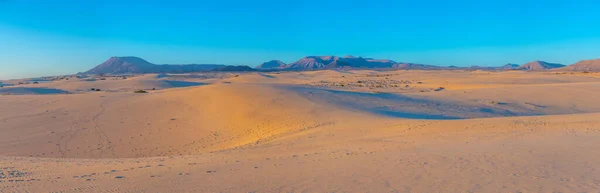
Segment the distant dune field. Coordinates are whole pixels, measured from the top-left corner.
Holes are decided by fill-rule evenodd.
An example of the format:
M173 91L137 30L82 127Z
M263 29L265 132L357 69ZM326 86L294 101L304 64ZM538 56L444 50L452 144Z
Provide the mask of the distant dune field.
M75 76L48 81L22 80L2 81L0 91L0 192L580 192L593 192L600 189L600 124L600 74L595 72L524 71L412 70L336 70L289 72L211 72L184 74L153 74L121 76ZM282 61L273 61L263 66L281 67Z

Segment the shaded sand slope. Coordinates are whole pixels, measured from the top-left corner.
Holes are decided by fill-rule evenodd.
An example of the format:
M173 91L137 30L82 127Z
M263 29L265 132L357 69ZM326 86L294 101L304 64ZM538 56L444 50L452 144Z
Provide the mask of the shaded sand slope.
M503 103L501 105L487 104L495 101L491 101L474 102L458 100L453 101L442 97L439 98L429 99L424 96L388 93L370 93L320 89L300 87L288 87L288 89L303 95L309 99L321 103L330 103L335 104L339 107L357 111L362 111L389 117L416 119L431 119L435 120L452 119L477 118L488 117L515 116L541 115L545 113L528 108L529 105L511 105ZM552 111L547 114L560 114L561 110L556 112Z
M165 89L183 87L200 86L209 84L214 77L207 77L206 79L196 78L178 78L178 76L162 78L157 78L157 75L150 74L141 76L131 77L124 79L116 77L101 77L81 79L59 80L55 81L43 82L37 84L19 85L14 88L50 88L67 91L73 93L90 91L93 88L106 92L126 92L141 89L151 90L152 89ZM105 81L100 79L105 78Z
M65 94L69 92L63 90L51 88L37 87L38 88L22 87L7 87L5 88L0 88L0 94L11 95L29 95L38 94L42 95L49 94Z
M519 116L546 115L600 112L600 105L596 96L600 96L600 82L585 82L581 83L565 83L533 85L527 84L489 88L445 90L438 92L395 93L381 92L369 92L338 90L323 88L314 88L298 86L282 86L282 88L300 94L314 102L335 104L339 107L357 111L364 111L391 117L418 119L450 119Z
M407 94L412 97L426 98L430 100L443 100L457 105L464 106L474 105L477 106L484 106L488 109L505 109L508 115L512 116L525 115L543 115L583 113L600 112L600 104L597 97L600 95L600 82L591 82L587 83L570 83L514 86L510 87L477 89L465 91L459 90L451 91Z

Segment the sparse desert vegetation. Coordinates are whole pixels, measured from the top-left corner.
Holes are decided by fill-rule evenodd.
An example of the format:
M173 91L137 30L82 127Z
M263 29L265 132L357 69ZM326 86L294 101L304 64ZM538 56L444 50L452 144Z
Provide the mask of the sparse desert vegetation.
M124 77L107 75L81 77L27 84L28 80L16 80L3 83L16 85L0 88L0 192L27 191L71 191L94 192L98 190L120 192L147 190L166 192L176 189L186 192L275 192L300 190L296 185L310 181L312 190L351 192L358 190L386 192L409 187L412 191L431 192L432 187L468 192L478 183L482 192L493 192L503 185L508 192L521 190L558 191L569 192L574 185L585 191L593 191L599 188L591 179L600 178L593 172L600 158L594 153L597 139L600 135L600 122L596 122L600 107L596 100L600 78L584 73L521 72L517 71L476 73L469 71L387 71L349 70L340 72L327 70L305 72L245 73L150 74ZM351 183L358 175L377 182ZM551 163L564 168L557 171ZM133 93L149 93L142 96ZM459 175L460 183L454 180Z

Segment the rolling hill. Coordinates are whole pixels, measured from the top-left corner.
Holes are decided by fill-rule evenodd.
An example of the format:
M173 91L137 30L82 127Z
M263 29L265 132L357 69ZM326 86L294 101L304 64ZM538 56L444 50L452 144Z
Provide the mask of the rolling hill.
M566 66L562 64L553 63L549 63L544 61L534 61L522 65L516 68L516 69L523 70L545 70L559 68Z
M257 66L256 69L280 69L285 67L286 65L285 63L279 60L270 60L272 61L265 62Z
M559 68L558 70L577 71L586 71L599 72L600 70L600 59L596 59L592 60L583 60L569 66L563 67L564 68Z
M137 73L183 73L192 72L207 71L222 67L225 67L225 65L217 64L183 64L179 65L175 64L169 64L157 65L149 62L139 57L128 56L126 57L111 57L111 58L88 71L84 74L102 74L107 73L114 74Z

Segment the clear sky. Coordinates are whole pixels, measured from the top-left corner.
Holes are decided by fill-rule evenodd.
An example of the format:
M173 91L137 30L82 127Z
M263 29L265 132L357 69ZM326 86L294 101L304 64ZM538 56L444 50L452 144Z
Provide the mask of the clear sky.
M537 60L570 64L582 59L600 58L600 2L596 0L391 0L350 1L346 0L204 0L188 1L176 0L164 1L140 0L0 0L0 79L76 73L87 70L113 56L138 56L154 63L218 63L255 66L267 60L278 59L288 63L307 55L352 55L390 59L398 61L443 65L469 66L474 65L489 66L510 63L522 63Z

